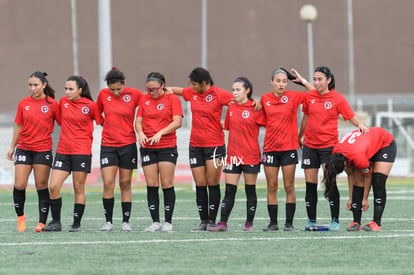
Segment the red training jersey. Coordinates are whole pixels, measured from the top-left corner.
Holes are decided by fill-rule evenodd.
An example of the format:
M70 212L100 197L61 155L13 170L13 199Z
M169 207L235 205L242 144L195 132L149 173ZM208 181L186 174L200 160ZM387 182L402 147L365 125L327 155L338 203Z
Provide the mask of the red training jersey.
M337 91L333 90L321 96L316 90L310 90L306 95L303 107L303 113L308 114L308 119L304 134L304 144L311 148L325 148L334 146L338 140L338 123L339 113L343 116L344 120L348 120L355 116L355 114L344 96Z
M97 105L99 112L104 114L105 120L103 126L101 145L115 147L121 147L135 143L136 143L136 138L134 126L135 111L143 94L140 90L128 87L124 87L122 94L118 97L113 96L109 88L102 89L99 94L97 100Z
M260 149L258 141L259 130L260 126L264 127L266 123L265 115L263 109L255 112L251 99L247 103L239 105L238 103L231 104L228 109L225 120L224 129L229 130L226 164L239 165L256 165L260 164Z
M297 110L299 105L303 103L306 96L306 92L292 91L285 91L283 94L277 97L273 92L263 94L261 101L266 117L267 122L266 125L266 131L264 141L263 152L296 150L299 146L298 128L297 117Z
M340 140L338 142L333 149L333 153L341 153L348 158L349 161L352 166L362 169L365 169L369 167L369 159L375 155L379 150L390 145L390 144L394 139L390 133L383 129L379 127L372 127L367 134L363 134L357 130L347 134Z
M50 151L53 145L51 135L54 129L54 122L57 118L59 113L59 105L57 101L50 97L46 97L36 100L30 96L23 99L19 102L15 119L15 123L22 126L19 135L17 143L17 148L37 152Z
M215 147L224 145L224 135L221 124L221 118L223 106L228 105L234 97L230 92L212 85L210 89L203 93L196 93L191 87L185 88L182 91L183 98L191 103L192 121L192 125L190 141L190 145L196 147Z
M149 138L155 135L156 133L165 128L173 121L173 116L183 116L182 106L179 97L173 94L164 94L156 99L147 94L142 97L140 102L137 117L142 117L143 125L142 125L144 134ZM145 144L145 148L167 148L176 146L176 131L174 131L162 136L158 144Z
M103 123L103 118L96 105L95 102L84 97L75 101L70 100L65 96L60 99L60 111L61 117L57 120L61 122L61 130L60 137L57 149L57 153L73 155L91 155L91 150L93 138L93 119L99 125Z

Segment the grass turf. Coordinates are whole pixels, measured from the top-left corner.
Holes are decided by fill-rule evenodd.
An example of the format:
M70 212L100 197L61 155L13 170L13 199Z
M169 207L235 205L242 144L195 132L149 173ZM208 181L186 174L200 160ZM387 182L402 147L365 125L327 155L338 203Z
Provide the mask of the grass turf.
M99 232L104 221L100 187L88 187L86 208L80 233L71 233L67 231L72 223L73 195L70 187L65 187L62 193L63 197L62 219L63 231L54 233L33 233L37 220L37 194L32 188L28 189L25 209L28 229L27 233L17 233L16 228L16 218L13 207L11 191L2 189L0 193L1 224L0 229L0 274L46 274L50 273L71 274L112 274L117 273L140 274L268 274L272 273L285 274L368 274L408 274L413 272L414 238L414 185L412 179L390 179L387 185L387 201L381 232L346 232L345 229L352 219L352 214L344 209L348 194L345 182L339 182L341 201L341 232L305 232L301 230L307 221L304 203L304 185L297 183L297 208L294 223L296 230L292 232L262 232L268 221L266 202L266 185L259 182L257 189L259 199L253 232L241 232L246 218L244 184L240 184L233 210L228 223L229 232L190 232L199 223L195 203L195 194L189 185L176 185L177 201L173 219L174 233L161 232L147 233L142 230L151 223L146 204L146 192L142 184L134 187L134 197L131 222L134 232L119 232L121 213L119 189L116 193L114 215L115 232ZM330 220L328 203L319 191L318 223L328 224ZM282 187L279 191L279 225L284 225L284 193ZM363 222L369 222L372 217L372 198L370 198L371 207L363 216ZM162 191L160 201L162 206Z

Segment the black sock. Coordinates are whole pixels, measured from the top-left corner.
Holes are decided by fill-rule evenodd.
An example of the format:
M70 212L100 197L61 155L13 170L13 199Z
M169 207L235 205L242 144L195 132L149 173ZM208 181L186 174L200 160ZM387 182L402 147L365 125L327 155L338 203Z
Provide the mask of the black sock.
M269 205L268 203L267 208L270 219L270 223L273 224L278 224L278 205Z
M56 221L60 222L61 218L62 199L62 198L57 198L59 199L50 199L49 205L50 203L50 208L53 220Z
M172 219L175 203L176 198L174 186L169 188L163 189L164 199L164 208L165 222L172 223Z
M336 182L332 187L332 189L329 196L329 201L331 216L331 220L334 221L339 222L339 218L340 202L340 196L338 188L336 184Z
M25 189L21 190L17 190L14 186L13 191L13 198L15 211L18 217L19 216L23 216L24 214L24 209L26 195L25 197L26 190Z
M220 187L219 185L213 185L215 186L210 186L208 187L209 193L209 220L213 222L215 222L217 216L218 210L220 203L221 196Z
M227 222L230 214L234 205L235 197L237 190L237 186L235 185L230 184L226 184L225 191L225 195L221 205L221 217L220 221L228 223Z
M378 226L381 226L381 221L386 202L386 189L385 185L386 185L387 176L381 173L373 173L372 178L372 185L374 197L374 216L373 220L377 223Z
M286 203L285 207L286 215L286 219L285 224L288 225L293 225L293 220L296 208L296 203Z
M148 208L153 222L160 222L159 213L159 200L158 187L153 187L147 186L147 196Z
M80 226L82 217L83 217L84 210L85 208L85 204L74 203L73 218L73 225L77 225Z
M121 202L122 213L123 217L123 222L129 222L130 217L131 213L132 206L132 202Z
M353 215L353 222L357 222L357 223L361 224L362 208L362 202L364 191L364 187L353 186L352 199L352 203L351 208Z
M312 222L316 222L317 200L318 201L317 187L317 183L314 183L306 182L306 192L305 201L308 219Z
M45 224L46 224L47 219L49 210L49 199L50 201L49 195L49 191L47 188L42 190L37 190L38 196L38 200L39 218L39 222Z
M256 185L246 185L245 183L245 192L247 200L246 204L247 210L247 217L246 221L252 223L255 215L257 204Z
M112 223L113 221L113 217L114 201L114 197L110 198L105 199L105 198L102 199L103 203L104 213L106 220L106 222L108 222Z
M196 200L197 208L199 213L200 219L203 222L207 222L208 218L208 198L207 187L205 186L196 186Z

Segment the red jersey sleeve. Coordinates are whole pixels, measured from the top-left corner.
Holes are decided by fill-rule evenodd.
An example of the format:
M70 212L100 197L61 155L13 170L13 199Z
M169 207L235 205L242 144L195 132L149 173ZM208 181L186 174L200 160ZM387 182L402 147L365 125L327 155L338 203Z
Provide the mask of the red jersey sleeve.
M337 96L339 97L339 102L337 107L338 111L343 117L345 121L350 119L355 116L355 114L352 109L350 105L347 101L345 97L341 94L337 92Z
M192 96L194 92L194 91L191 87L186 87L188 88L184 88L182 91L182 95L185 101L190 101Z

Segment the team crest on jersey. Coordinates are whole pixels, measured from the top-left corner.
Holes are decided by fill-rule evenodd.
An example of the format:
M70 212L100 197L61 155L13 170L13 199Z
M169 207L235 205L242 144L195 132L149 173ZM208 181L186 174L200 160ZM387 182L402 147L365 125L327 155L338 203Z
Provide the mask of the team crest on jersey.
M42 113L47 113L49 111L49 107L46 105L42 106L41 109Z
M207 95L206 98L206 102L211 102L213 100L213 96L210 94L211 95Z
M130 102L131 100L131 99L130 95L124 95L123 98L124 102Z
M242 116L245 120L246 119L250 116L250 112L246 110L244 112L243 110Z
M332 103L330 102L325 102L324 105L325 109L331 109L332 107Z
M283 103L287 103L288 101L288 97L286 96L282 96L281 99L282 104Z
M90 110L88 106L83 106L81 110L82 113L84 114L88 114Z
M163 110L164 109L164 105L165 104L161 103L157 105L157 109L159 110Z

